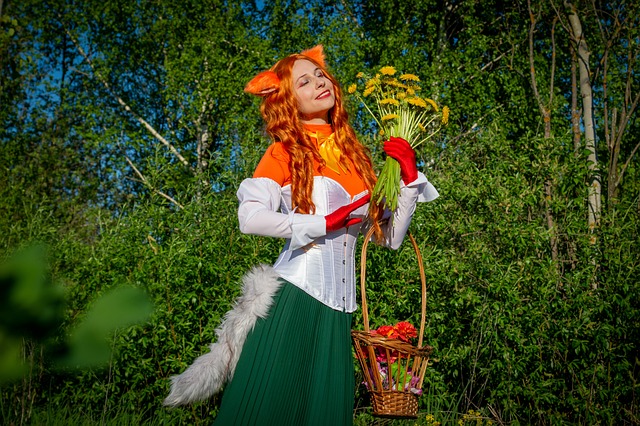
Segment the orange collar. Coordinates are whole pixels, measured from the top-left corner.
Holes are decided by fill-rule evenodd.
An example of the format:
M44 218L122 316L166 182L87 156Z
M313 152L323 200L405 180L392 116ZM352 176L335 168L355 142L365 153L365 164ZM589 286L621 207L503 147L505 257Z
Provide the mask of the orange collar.
M328 137L333 133L333 129L331 124L318 124L306 123L302 125L307 132L316 133L320 134L321 136Z
M330 124L304 124L304 127L308 136L316 139L319 154L325 162L326 166L339 175L341 172L345 172L344 168L340 165L341 152L335 142L335 135Z

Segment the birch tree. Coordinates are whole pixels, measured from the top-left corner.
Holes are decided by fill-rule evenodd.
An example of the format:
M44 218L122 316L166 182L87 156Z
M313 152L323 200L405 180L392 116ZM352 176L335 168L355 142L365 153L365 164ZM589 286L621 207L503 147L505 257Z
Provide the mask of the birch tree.
M203 191L221 188L207 174L212 171L220 177L228 165L229 154L219 155L228 146L223 140L224 129L232 133L236 115L249 100L241 101L243 80L233 77L237 74L246 75L237 67L250 67L252 62L245 61L251 50L242 21L248 18L238 3L213 0L174 5L169 2L145 3L112 2L108 4L87 2L77 6L61 5L57 10L57 21L73 44L78 59L73 71L81 75L103 97L97 99L114 118L121 131L108 142L110 129L105 128L105 143L117 143L129 169L127 178L161 196L179 209L191 197L189 181L195 183L195 197L200 198ZM161 153L162 163L148 162L154 152Z
M579 73L579 84L582 103L582 115L585 137L585 148L588 152L588 167L591 172L588 195L588 227L592 232L599 225L601 213L601 177L596 148L596 134L595 129L592 86L592 78L590 68L590 53L583 30L581 21L576 8L572 2L567 1L563 4L567 10L567 16L573 44L577 53Z

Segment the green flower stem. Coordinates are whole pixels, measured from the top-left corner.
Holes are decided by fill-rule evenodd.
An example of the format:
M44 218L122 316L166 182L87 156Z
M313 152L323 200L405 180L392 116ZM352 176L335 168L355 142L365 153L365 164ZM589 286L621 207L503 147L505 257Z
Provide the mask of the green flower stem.
M385 207L392 211L397 209L398 198L400 187L400 165L396 160L390 157L387 157L379 176L373 191L373 199L377 204L384 203Z
M412 148L416 148L426 141L430 139L436 135L440 132L441 128L439 128L430 134L426 137L417 142L413 145L412 144Z
M415 82L401 83L394 77L396 70L392 67L383 67L374 78L367 78L362 96L356 93L357 85L350 86L349 93L354 93L379 127L381 135L386 139L393 136L405 139L413 149L429 140L440 131L440 125L436 125L436 120L441 119L442 114L438 113L436 103L429 99L425 100L415 94L419 87L416 82L420 81L416 76L404 78L400 76L400 80L411 80ZM388 157L385 162L372 193L373 201L393 211L397 209L400 186L400 164L395 160ZM374 103L371 107L365 102L365 97ZM364 74L360 73L358 78L363 78Z
M373 113L365 102L364 99L359 96L356 97L361 101L361 102L375 121L379 128L383 128L382 125L375 114Z

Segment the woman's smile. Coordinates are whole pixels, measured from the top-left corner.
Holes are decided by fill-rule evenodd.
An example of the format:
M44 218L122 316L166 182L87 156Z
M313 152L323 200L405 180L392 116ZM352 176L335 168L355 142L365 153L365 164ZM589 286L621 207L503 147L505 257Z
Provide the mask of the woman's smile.
M295 62L292 69L293 88L297 100L302 122L311 123L328 123L328 113L335 104L335 99L334 86L331 80L325 75L323 71L312 62L305 59L300 59Z

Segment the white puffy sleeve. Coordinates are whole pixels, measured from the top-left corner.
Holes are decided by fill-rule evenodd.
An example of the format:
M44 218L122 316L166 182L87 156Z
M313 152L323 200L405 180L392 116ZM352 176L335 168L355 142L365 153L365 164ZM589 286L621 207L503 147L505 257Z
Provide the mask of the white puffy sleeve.
M242 233L290 239L289 249L293 250L305 246L317 238L326 235L326 221L323 216L307 214L299 214L294 211L287 213L281 212L281 188L279 184L270 178L259 177L244 179L236 193L239 201L238 216L240 229Z
M435 188L427 179L423 173L419 172L416 180L406 185L402 181L400 192L398 198L398 205L395 212L386 211L382 219L389 219L386 225L383 229L385 238L384 245L394 250L399 248L406 234L410 224L418 202L427 202L435 200L440 195Z

